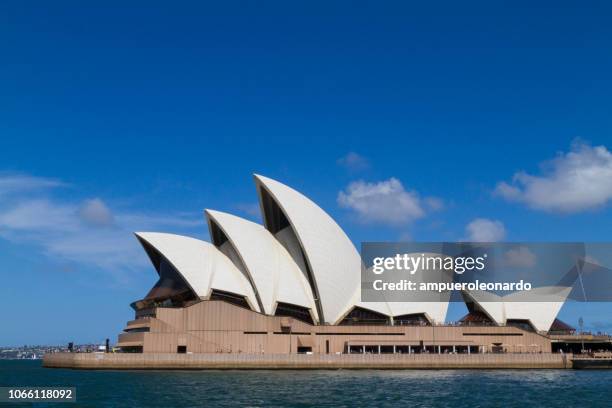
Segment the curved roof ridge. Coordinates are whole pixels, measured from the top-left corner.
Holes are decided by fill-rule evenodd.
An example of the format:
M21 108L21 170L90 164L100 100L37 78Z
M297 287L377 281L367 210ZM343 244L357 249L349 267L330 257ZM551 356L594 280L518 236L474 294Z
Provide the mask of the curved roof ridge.
M253 310L260 311L254 292L248 280L235 266L230 259L213 245L205 241L186 236L166 233L150 232L135 232L141 243L146 243L170 262L177 271L200 298L208 299L213 289L221 290L244 296Z
M313 279L317 297L320 304L321 319L327 323L337 323L349 308L353 306L354 295L359 286L360 281L361 261L359 254L346 234L332 218L327 213L311 200L297 191L275 180L256 174L254 176L258 190L261 207L264 213L264 222L268 230L272 230L272 220L266 214L266 203L263 198L261 189L265 190L272 198L275 204L279 207L290 224L300 244Z
M259 224L234 215L214 210L206 209L205 212L211 229L213 223L222 231L233 246L240 258L249 275L255 291L262 304L263 312L267 314L274 314L278 302L293 304L310 309L313 316L313 321L318 321L314 298L308 281L289 253L271 233Z
M551 286L534 288L529 291L522 291L516 292L503 296L499 296L493 293L484 291L463 291L462 293L470 298L478 307L498 324L506 324L508 320L517 319L530 321L533 326L539 331L548 331L557 316L567 297L571 291L572 287ZM521 300L524 296L525 300Z

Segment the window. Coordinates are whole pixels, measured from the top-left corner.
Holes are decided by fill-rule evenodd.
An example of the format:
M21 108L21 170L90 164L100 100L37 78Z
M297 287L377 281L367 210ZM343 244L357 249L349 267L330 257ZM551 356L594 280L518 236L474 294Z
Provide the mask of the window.
M123 331L130 333L143 332L150 332L150 328L148 327L140 327L136 328L127 328Z
M313 321L309 309L304 307L286 303L278 302L275 313L276 316L283 316L292 317L299 320L309 324L313 325Z
M525 331L533 332L537 332L533 326L529 320L523 319L508 319L506 323L507 326L516 327Z
M419 313L415 314L408 314L394 317L394 324L400 326L423 326L430 325L430 323L426 317L423 313Z
M181 345L177 346L177 353L182 354L188 353L187 352L187 346L179 346Z
M385 325L389 324L389 318L383 314L372 311L358 307L354 307L340 323L340 325Z
M495 325L491 318L484 313L476 310L472 310L459 321L460 325L465 326L491 326Z
M211 294L210 300L219 300L227 302L234 305L250 309L249 305L244 296L239 295L229 292L214 289Z
M289 221L282 210L275 201L265 188L261 187L260 190L263 206L264 211L264 215L266 226L269 231L274 234L290 225Z
M211 230L211 236L213 244L218 247L228 241L228 239L224 232L222 230L218 225L218 224L211 220L210 222Z
M143 347L141 346L124 346L126 347L121 347L121 351L125 353L142 353L143 351Z

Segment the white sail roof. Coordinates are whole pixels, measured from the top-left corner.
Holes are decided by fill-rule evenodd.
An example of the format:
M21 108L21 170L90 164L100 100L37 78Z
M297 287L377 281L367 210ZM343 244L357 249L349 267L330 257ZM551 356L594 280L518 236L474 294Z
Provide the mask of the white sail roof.
M229 258L222 253L212 244L190 237L172 234L151 232L140 232L135 234L143 241L160 253L177 271L190 286L199 298L208 299L213 289L229 292L239 295L244 296L253 310L260 311L254 292L248 280L235 266Z
M477 291L463 292L463 294L473 301L478 307L482 311L490 317L496 324L506 324L508 320L528 320L537 331L548 331L555 319L564 303L572 288L566 287L549 286L536 288L526 291L516 292L502 297L489 292Z
M278 302L288 303L310 309L314 321L318 321L314 298L307 279L288 252L272 234L261 225L233 215L213 210L205 210L211 229L213 222L221 229L237 253L254 286L256 294L262 305L264 313L273 315Z
M297 191L279 182L256 174L255 179L266 228L233 215L207 209L209 227L214 222L215 230L223 233L222 239L213 238L218 247L203 241L179 235L148 232L136 234L148 251L153 249L172 265L201 299L209 299L213 289L243 295L253 310L274 315L278 303L286 303L310 309L314 323L337 324L356 306L393 317L409 314L423 313L433 322L444 322L448 307L448 300L441 297L440 302L362 302L360 298L361 273L362 263L359 254L346 234L330 216L312 201ZM511 319L528 319L537 330L544 331L549 329L569 293L571 288L550 287L532 290L529 295L518 293L501 298L493 294L481 292L464 293L467 300L472 302L498 324L504 324ZM543 301L532 302L535 290Z
M571 287L557 287L552 286L546 287L535 288L527 292L519 292L513 293L504 297L505 319L522 319L529 320L534 327L540 331L548 331L553 323L571 290ZM544 301L533 301L534 298L546 300Z
M273 199L288 220L298 240L318 293L321 314L320 319L327 323L333 324L338 322L355 304L355 294L359 292L361 260L359 255L349 238L330 216L312 201L297 191L279 182L263 176L255 175L255 179L263 211L266 228L271 229L271 220L267 219L265 206L269 204L262 199L261 189L265 190Z

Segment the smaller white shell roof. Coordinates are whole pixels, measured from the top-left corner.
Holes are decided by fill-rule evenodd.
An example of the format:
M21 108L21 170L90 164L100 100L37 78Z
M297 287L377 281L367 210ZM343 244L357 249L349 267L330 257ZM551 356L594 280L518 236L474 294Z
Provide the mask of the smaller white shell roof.
M506 324L508 320L518 319L530 321L533 326L539 331L548 331L563 305L572 288L570 287L541 287L526 291L517 292L501 297L492 293L481 291L462 292L468 297L472 299L478 306L478 307L498 324ZM534 301L535 298L543 300Z
M480 310L484 313L496 324L505 324L505 312L503 298L495 294L484 291L463 291L462 293L464 297L472 300Z
M524 319L529 320L536 329L542 331L548 331L553 323L564 303L572 288L570 287L543 287L533 289L528 292L517 292L504 297L505 316L506 320L511 319ZM544 301L533 301L534 297L540 298ZM521 302L521 298L527 299Z
M254 292L248 280L235 266L230 259L222 253L213 245L207 242L190 237L172 234L151 232L139 232L135 234L143 241L150 245L172 264L199 297L203 299L208 299L213 289L229 292L244 296L253 310L260 312Z
M233 215L222 212L207 209L206 214L209 220L209 226L212 221L222 230L239 255L245 268L250 276L266 314L273 315L278 301L304 307L310 309L315 322L317 321L316 308L312 291L306 278L289 253L271 233L261 225Z

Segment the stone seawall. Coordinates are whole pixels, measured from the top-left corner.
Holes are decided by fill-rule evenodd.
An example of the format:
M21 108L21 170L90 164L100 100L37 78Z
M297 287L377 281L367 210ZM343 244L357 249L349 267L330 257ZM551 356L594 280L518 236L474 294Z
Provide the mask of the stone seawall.
M582 357L573 359L573 367L577 369L612 369L612 358L587 358Z
M552 368L557 369L572 368L571 356L559 354L450 354L434 355L430 354L394 355L353 354L332 355L318 354L308 355L298 354L173 354L151 353L138 354L122 353L56 353L43 356L43 366L53 368L127 370L162 369L331 369L533 369Z

